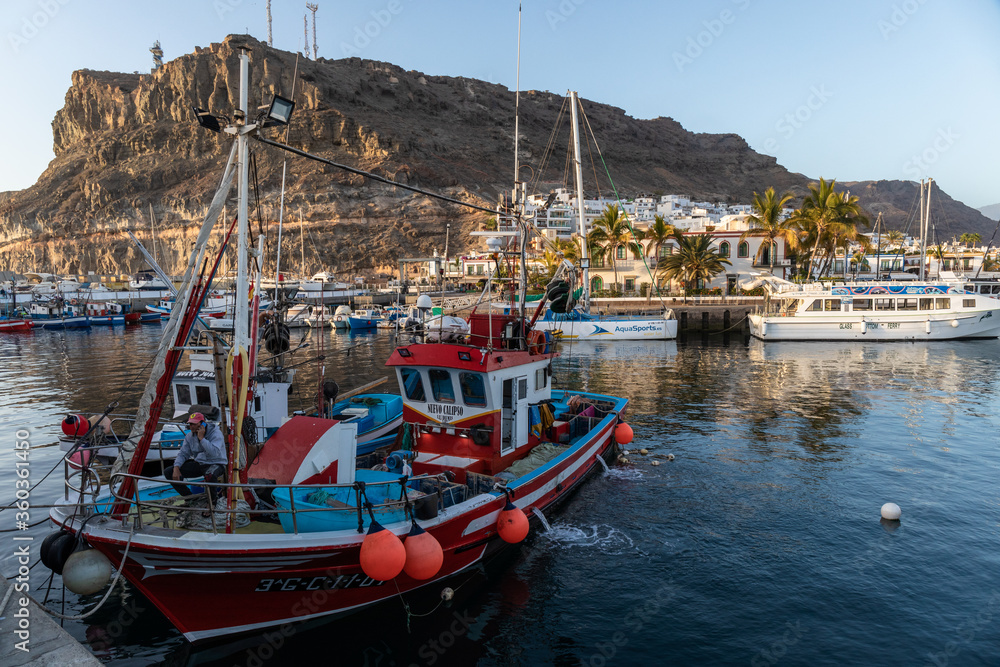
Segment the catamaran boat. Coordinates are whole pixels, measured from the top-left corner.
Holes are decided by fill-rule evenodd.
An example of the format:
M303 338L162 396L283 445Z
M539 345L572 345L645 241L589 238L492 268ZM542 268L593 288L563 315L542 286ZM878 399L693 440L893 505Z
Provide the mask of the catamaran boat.
M982 294L966 292L960 284L917 281L798 285L773 276L763 275L743 284L744 290L763 285L768 295L765 306L749 316L751 335L766 341L795 340L878 340L889 341L912 340L943 340L973 338L995 338L1000 336L1000 299Z

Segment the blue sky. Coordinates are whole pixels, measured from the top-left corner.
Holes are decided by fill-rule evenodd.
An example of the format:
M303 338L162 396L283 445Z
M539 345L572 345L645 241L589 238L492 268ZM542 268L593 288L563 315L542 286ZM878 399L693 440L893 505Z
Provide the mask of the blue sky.
M995 175L1000 138L996 128L1000 100L1000 0L843 0L835 3L781 0L705 0L697 2L630 0L524 0L522 22L521 87L560 93L576 88L582 97L620 107L636 118L671 117L693 132L736 133L792 171L842 180L935 178L947 193L974 207L1000 202L1000 184ZM267 39L264 0L103 0L6 0L0 23L0 87L9 98L0 108L0 191L29 187L52 159L51 120L63 102L73 69L148 71L150 45L159 38L167 61L236 32ZM355 0L337 3L316 0L319 55L330 58L357 55L432 74L479 78L515 88L518 1ZM272 0L274 46L291 51L302 50L304 2Z

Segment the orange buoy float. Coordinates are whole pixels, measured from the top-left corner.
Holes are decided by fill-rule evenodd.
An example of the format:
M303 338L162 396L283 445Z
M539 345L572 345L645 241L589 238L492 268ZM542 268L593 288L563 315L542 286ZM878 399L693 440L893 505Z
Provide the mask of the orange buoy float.
M70 414L62 422L61 427L64 434L69 437L79 437L84 435L88 432L90 425L88 420L82 415L74 415Z
M615 429L615 440L620 445L625 445L631 443L634 435L633 430L627 423L621 421Z
M406 556L404 571L411 578L417 580L424 580L432 578L439 572L443 564L444 555L442 547L435 537L423 529L414 521L404 544Z
M508 497L506 505L499 515L497 525L497 530L501 538L506 542L513 544L519 543L525 539L529 531L529 523L525 513L515 506Z
M403 570L407 557L406 549L398 536L387 530L373 519L360 549L360 564L365 574L371 578L380 581L387 581L395 578Z

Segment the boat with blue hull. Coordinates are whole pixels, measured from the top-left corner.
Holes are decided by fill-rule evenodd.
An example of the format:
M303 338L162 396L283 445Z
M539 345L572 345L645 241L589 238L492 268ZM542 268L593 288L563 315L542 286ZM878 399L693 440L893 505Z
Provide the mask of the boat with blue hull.
M32 301L29 306L29 316L34 326L40 328L50 330L82 329L91 327L90 318L79 309L70 304L64 303L60 298L49 301Z

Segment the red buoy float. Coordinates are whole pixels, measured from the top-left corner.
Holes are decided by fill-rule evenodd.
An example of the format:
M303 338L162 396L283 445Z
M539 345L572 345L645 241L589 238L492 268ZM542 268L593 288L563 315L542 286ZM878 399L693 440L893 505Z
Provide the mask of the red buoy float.
M70 456L69 460L70 462L70 466L75 469L80 469L89 465L93 454L92 450L85 448L80 448Z
M360 550L360 562L362 569L367 576L378 581L387 581L395 578L403 569L407 555L406 550L401 540L394 534L373 520L365 537Z
M626 445L632 442L633 438L633 430L626 422L621 422L615 429L615 440L620 445Z
M79 437L85 435L89 429L89 423L85 416L81 415L74 415L70 414L64 419L61 425L62 430L65 435L69 437Z
M525 514L508 499L507 503L503 510L499 514L497 525L497 530L501 538L506 542L513 544L523 541L528 534L529 530L529 523Z
M404 544L406 556L404 571L411 578L417 580L424 580L432 578L439 572L443 564L444 555L442 547L436 538L425 531L414 521Z

